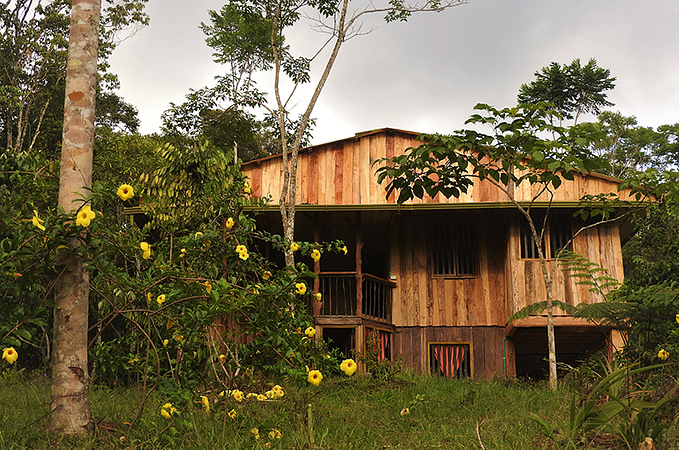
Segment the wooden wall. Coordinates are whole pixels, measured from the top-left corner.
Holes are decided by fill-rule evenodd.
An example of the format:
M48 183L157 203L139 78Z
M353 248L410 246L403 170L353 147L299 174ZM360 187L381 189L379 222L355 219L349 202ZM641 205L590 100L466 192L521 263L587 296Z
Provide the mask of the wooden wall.
M343 205L394 204L396 199L393 194L387 199L384 185L379 185L374 174L377 167L372 164L378 159L402 154L406 148L419 146L415 133L386 129L356 137L304 149L299 153L296 204ZM282 157L274 156L244 164L241 169L250 179L253 195L257 197L271 197L277 202L280 195L282 179ZM612 179L600 176L589 176L571 181L564 180L562 185L555 193L554 201L576 201L586 194L615 192L617 185ZM434 203L496 202L508 200L505 194L488 182L477 181L468 193L457 198L447 199L439 194L435 198L413 199L409 204ZM524 184L516 189L517 200L531 200L536 188ZM545 193L539 200L549 200Z
M396 277L397 287L394 292L392 322L397 326L452 326L505 325L507 316L505 308L507 294L504 263L506 258L507 238L507 222L505 214L489 212L482 214L475 213L448 215L456 217L460 220L475 223L477 227L479 276L473 277L454 278L433 275L431 248L436 244L429 239L431 223L436 217L431 214L399 214L392 225L391 254L391 275Z
M445 327L419 326L397 328L392 341L392 358L402 357L405 368L411 369L418 373L429 373L428 359L429 343L435 342L446 343L459 343L470 342L472 355L472 378L491 379L495 376L504 376L503 355L503 349L504 327Z
M507 265L508 275L509 304L507 305L508 317L529 304L545 300L546 296L541 266L538 260L521 259L519 228L519 216L514 217L510 231L509 249ZM609 270L608 275L622 281L624 277L619 229L616 225L611 224L592 228L581 233L573 241L573 251L583 256ZM589 291L589 286L577 284L578 279L566 277L561 269L557 266L554 276L552 293L554 299L567 302L572 305L603 301ZM548 261L548 266L551 274L554 267L554 261ZM554 315L567 315L557 309ZM576 232L578 226L574 226Z

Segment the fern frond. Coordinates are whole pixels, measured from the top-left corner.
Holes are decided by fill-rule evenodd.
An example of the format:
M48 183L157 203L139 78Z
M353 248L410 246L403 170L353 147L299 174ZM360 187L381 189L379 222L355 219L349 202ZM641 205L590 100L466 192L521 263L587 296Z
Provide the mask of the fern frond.
M529 305L518 311L508 319L508 323L517 320L524 319L530 316L543 315L547 308L547 301L541 301ZM552 300L552 304L553 308L558 308L568 314L572 315L576 312L576 308L571 304L557 300Z
M547 301L541 301L528 305L517 312L508 319L508 322L526 318L532 315L539 315L544 312L547 307Z

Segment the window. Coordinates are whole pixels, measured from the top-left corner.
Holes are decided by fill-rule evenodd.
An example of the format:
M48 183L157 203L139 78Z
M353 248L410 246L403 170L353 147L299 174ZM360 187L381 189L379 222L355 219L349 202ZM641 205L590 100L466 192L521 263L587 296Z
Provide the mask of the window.
M546 259L553 259L557 256L560 249L572 250L572 215L568 213L559 212L550 214L547 221L547 232L544 233L542 247ZM539 259L538 249L534 241L528 221L524 218L521 219L521 259ZM532 219L538 233L539 233L544 223L544 214L531 214Z
M434 226L432 240L432 250L434 271L434 275L463 276L473 276L478 275L478 268L476 252L476 229L475 225L468 223L453 224L451 223L441 223Z
M468 378L472 376L471 367L471 360L470 343L429 343L429 350L430 372L433 375L438 375L450 378Z
M366 343L366 353L371 353L376 354L378 360L389 360L391 357L391 333L384 330L366 327L365 331Z

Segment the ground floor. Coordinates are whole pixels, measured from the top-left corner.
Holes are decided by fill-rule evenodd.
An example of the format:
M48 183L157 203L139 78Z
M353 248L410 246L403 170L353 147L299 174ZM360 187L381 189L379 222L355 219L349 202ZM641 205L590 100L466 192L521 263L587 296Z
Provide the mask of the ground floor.
M400 358L405 368L420 373L437 375L454 378L470 378L492 379L496 377L519 377L535 379L547 378L548 372L548 352L546 327L540 317L530 318L505 327L500 326L422 327L398 327L359 318L348 318L317 317L316 325L321 335L335 346L348 358L357 351L363 353L371 345L379 350L381 357L392 360ZM610 353L614 346L619 344L610 330L570 318L556 318L555 331L557 358L561 368L575 367L583 360L603 349Z

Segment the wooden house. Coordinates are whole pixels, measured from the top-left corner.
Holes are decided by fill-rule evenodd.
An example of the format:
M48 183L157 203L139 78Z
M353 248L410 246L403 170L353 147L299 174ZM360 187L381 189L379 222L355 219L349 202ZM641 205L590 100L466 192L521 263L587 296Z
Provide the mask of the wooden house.
M477 181L466 195L449 199L439 196L397 204L393 194L386 199L384 186L377 183L373 161L401 153L406 148L419 145L416 133L392 129L380 129L345 139L300 150L298 162L297 213L296 239L315 242L342 239L349 250L347 256L325 253L316 265L310 258L302 258L319 276L313 291L322 293L322 303L308 301L318 333L331 340L347 355L352 349L363 351L370 335L386 358L402 358L405 367L421 373L437 373L452 377L539 376L547 371L546 317L533 317L508 324L508 318L524 306L546 299L541 269L523 218L501 191L488 182ZM551 202L545 248L548 258L583 225L572 215L584 193L616 192L616 181L603 176L590 175L563 182ZM557 360L571 365L606 345L610 332L555 310ZM273 232L283 232L277 204L282 182L282 159L280 155L245 163L241 168L250 179L253 196L273 198L273 204L260 215L259 226ZM577 234L571 249L608 269L613 277L623 279L620 225L611 223ZM556 270L553 297L574 304L599 301L585 288ZM516 188L517 199L530 200L530 186ZM548 207L547 201L538 201L533 209L539 214Z

